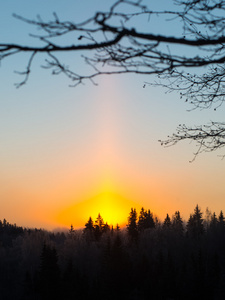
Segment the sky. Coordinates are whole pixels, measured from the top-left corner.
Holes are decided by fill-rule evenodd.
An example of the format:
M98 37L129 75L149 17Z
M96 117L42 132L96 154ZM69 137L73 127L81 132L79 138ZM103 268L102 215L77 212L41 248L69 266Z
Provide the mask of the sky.
M224 112L223 106L218 110L188 111L189 107L179 97L177 93L166 93L165 89L147 86L143 88L144 82L153 82L155 77L129 75L100 77L96 79L97 85L88 82L75 88L69 87L70 81L62 75L52 76L50 71L40 67L44 62L45 57L39 56L34 62L31 75L27 84L17 90L14 84L21 81L21 77L13 71L23 71L27 59L23 54L1 61L0 75L0 218L24 227L39 227L49 229L68 227L72 224L76 228L82 227L91 215L94 220L99 212L109 224L126 224L131 207L135 207L138 212L142 206L150 210L162 220L166 217L167 212L171 216L178 210L186 221L198 203L203 212L207 207L218 215L221 209L225 212L224 160L219 157L219 153L201 154L194 162L190 163L196 150L194 143L183 142L172 147L163 148L158 141L173 133L179 124L196 125L216 120L223 120ZM81 1L41 0L37 1L25 0L8 0L0 3L0 30L1 42L9 42L30 44L38 42L28 36L33 29L12 17L12 13L32 18L40 15L49 21L54 11L63 19L83 20L91 13L108 5L104 0L98 1L99 8L95 1L87 0ZM78 56L61 56L69 63L85 73L87 67ZM165 0L156 2L164 8ZM159 26L155 28L164 32L165 28ZM172 23L172 30L177 30Z

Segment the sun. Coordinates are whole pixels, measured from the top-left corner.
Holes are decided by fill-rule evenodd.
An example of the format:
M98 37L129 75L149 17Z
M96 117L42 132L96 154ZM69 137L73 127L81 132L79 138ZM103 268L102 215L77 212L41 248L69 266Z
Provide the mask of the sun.
M63 210L58 214L57 221L62 225L70 226L72 223L76 227L84 227L85 224L90 216L91 216L94 222L98 215L100 213L105 223L106 223L107 221L108 225L115 227L117 224L122 227L126 225L128 216L130 211L131 207L136 207L134 208L140 209L139 205L127 199L116 193L110 192L103 192L85 201L82 201L67 208Z
M110 225L115 226L118 224L124 225L126 223L126 219L129 212L128 210L127 212L128 206L127 208L126 202L124 198L116 194L108 192L105 192L98 195L93 199L93 203L94 205L92 209L93 213L93 217L98 215L98 213L100 213L104 220L106 222Z

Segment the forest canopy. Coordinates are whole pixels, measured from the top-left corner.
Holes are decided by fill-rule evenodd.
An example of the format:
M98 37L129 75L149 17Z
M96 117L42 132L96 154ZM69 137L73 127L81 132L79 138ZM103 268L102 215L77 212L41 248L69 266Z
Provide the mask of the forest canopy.
M122 299L126 298L144 300L149 298L151 292L151 299L190 299L194 294L196 298L213 299L222 299L224 294L224 285L223 276L225 269L224 264L225 254L225 221L222 210L218 217L207 208L204 217L200 208L197 204L186 223L178 210L173 216L166 215L164 221L157 220L150 210L141 209L138 214L134 207L130 211L126 228L108 228L99 213L94 223L90 217L83 230L76 230L72 227L66 232L49 232L42 229L32 229L19 227L4 220L0 222L0 287L2 299L64 299L68 300L93 298Z

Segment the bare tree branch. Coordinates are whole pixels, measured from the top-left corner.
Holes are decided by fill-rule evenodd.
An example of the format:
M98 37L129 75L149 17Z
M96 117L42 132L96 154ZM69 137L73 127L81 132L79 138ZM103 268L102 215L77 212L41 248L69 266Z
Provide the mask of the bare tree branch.
M96 12L93 16L79 23L72 21L62 21L55 12L51 21L46 22L39 15L34 21L15 14L15 18L39 30L39 34L32 33L30 37L38 42L38 46L32 46L20 44L0 42L0 61L7 59L20 53L26 53L28 57L24 72L18 72L25 78L15 86L19 87L27 83L32 69L32 63L37 54L46 56L44 68L51 69L53 76L62 73L72 81L72 86L76 86L88 80L95 84L95 78L101 75L132 73L142 75L150 75L154 74L158 76L158 82L146 82L144 86L149 85L164 87L169 91L174 91L180 93L180 98L192 105L193 109L213 108L217 109L225 102L225 0L173 0L172 10L153 10L145 5L139 0L118 0L106 11ZM192 140L199 146L195 156L204 151L214 151L224 146L224 133L225 123L211 122L210 124L193 127L182 125L178 127L177 132L161 144L168 146L183 140ZM166 24L172 22L181 25L181 31L176 32L172 35L167 35L160 32L154 33L139 27L139 19L148 16L146 22L151 23L156 16ZM90 73L82 74L73 66L67 66L59 57L59 53L81 53L81 58L90 68ZM126 8L130 9L128 14Z
M163 141L159 140L163 146L171 146L177 144L179 141L188 140L192 142L194 141L197 146L197 150L194 154L194 158L192 161L197 157L197 155L203 152L210 152L215 151L225 146L225 123L221 122L212 122L208 124L193 127L189 127L184 124L180 124L177 129L177 132L172 135L173 136L168 136L168 139Z

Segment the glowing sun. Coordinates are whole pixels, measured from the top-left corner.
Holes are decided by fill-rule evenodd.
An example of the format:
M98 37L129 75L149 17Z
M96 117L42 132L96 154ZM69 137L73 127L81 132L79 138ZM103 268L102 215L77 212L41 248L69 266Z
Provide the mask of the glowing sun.
M104 222L114 227L118 224L123 227L127 222L127 218L129 214L131 207L136 207L134 208L140 209L140 205L128 200L121 196L115 193L109 192L103 192L88 200L80 202L69 207L60 212L56 220L61 224L68 226L72 224L76 227L84 227L85 224L90 216L91 216L94 222L98 215L100 213L103 218Z

